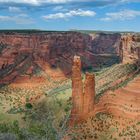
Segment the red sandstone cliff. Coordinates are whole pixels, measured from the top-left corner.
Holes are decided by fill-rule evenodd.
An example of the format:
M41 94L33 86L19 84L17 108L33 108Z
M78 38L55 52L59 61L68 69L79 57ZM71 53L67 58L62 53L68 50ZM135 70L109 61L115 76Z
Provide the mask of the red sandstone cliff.
M93 112L95 101L94 103L95 99L95 76L93 74L87 73L86 72L84 86L84 92L83 90L84 94L84 101L83 105L84 103L83 108L83 114L90 113L92 110Z
M26 33L0 33L0 74L4 71L8 73L14 73L14 69L16 65L21 65L20 63L24 64L24 61L27 62L26 58L21 60L21 62L16 63L17 58L25 57L31 56L32 65L36 61L41 61L40 63L44 62L49 63L52 68L59 67L63 71L66 76L71 72L72 64L73 59L74 55L80 55L82 63L82 68L86 69L92 67L110 66L114 63L119 62L119 57L124 62L129 62L133 59L135 61L138 57L138 53L137 49L138 45L139 37L138 35L126 35L116 34L105 34L101 33L93 34L84 34L76 32L48 32L46 33L34 33L30 34ZM14 77L19 76L16 73ZM121 39L122 36L122 41ZM29 67L30 70L30 66Z
M124 35L121 37L121 41L120 48L122 55L121 53L122 57L122 62L125 63L129 63L136 62L139 58L139 49L140 43L139 45L140 40L138 34L137 36L132 34L127 34L125 35Z
M83 111L83 95L84 97L83 92L83 86L81 72L81 62L80 57L76 56L74 56L74 60L72 70L72 95L73 99L72 97L73 107L72 113L75 117L76 114L81 115L82 115Z

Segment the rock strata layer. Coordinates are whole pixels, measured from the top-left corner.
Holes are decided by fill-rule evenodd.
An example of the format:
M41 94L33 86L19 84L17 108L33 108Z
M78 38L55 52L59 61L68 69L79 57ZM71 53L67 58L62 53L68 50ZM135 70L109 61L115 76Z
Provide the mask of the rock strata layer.
M26 33L8 32L6 33L1 31L0 36L0 76L0 84L2 83L6 84L18 77L23 73L27 72L31 69L33 69L37 62L39 66L43 63L46 63L50 65L52 69L59 68L63 72L65 76L70 76L72 67L73 59L74 55L77 55L81 57L82 69L85 70L93 68L108 67L115 63L119 63L121 61L124 63L130 63L135 61L139 58L138 49L140 45L140 35L134 34L104 33L96 33L86 34L78 32L54 32ZM18 73L17 71L18 68Z
M128 34L126 35L122 35L121 39L120 48L120 54L122 62L123 63L131 63L136 62L139 58L139 52L140 40L138 35Z

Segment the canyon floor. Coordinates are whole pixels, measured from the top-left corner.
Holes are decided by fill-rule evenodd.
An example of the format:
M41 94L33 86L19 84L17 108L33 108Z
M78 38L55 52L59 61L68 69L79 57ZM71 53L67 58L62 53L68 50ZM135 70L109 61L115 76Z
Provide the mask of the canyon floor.
M64 76L60 69L51 69L48 64L42 63L43 69L36 74L30 77L26 75L23 75L19 77L12 83L0 89L0 98L1 102L0 111L0 131L4 134L9 132L9 137L14 137L14 135L17 135L18 139L27 139L28 136L34 139L40 139L47 136L49 140L62 139L65 134L66 136L67 130L70 135L72 131L71 139L75 138L76 140L83 139L91 140L94 139L100 140L121 139L135 139L138 137L140 125L139 126L139 121L128 118L125 116L114 117L111 112L110 114L105 112L103 113L99 113L95 116L90 117L86 122L81 123L81 125L75 127L71 130L68 130L67 123L68 122L71 108L71 79ZM115 94L121 90L125 90L125 85L134 79L139 76L139 73L135 73L137 67L133 64L117 64L110 67L102 69L96 72L90 71L95 73L96 77L96 101L97 107L100 102L104 104L110 103L110 97L112 102L119 106L119 102L117 103L116 101L121 101L118 93L115 97ZM138 87L137 80L131 84L128 84L128 88L129 88L135 92L134 87ZM106 93L107 90L113 90L117 91L114 94L110 93ZM102 102L102 98L106 98L109 100L103 100L106 102ZM84 80L84 71L82 74ZM125 98L124 94L121 98ZM129 104L131 108L131 100ZM112 96L106 97L110 94ZM137 105L137 103L133 103ZM129 94L128 99L129 101Z

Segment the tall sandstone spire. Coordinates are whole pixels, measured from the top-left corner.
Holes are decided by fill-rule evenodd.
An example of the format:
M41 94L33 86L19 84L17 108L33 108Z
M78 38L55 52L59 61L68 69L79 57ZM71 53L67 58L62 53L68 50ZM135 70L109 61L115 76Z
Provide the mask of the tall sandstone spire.
M72 115L81 115L83 110L83 85L82 81L81 68L81 61L79 56L74 56L74 58L72 70L72 100L73 106L72 111Z
M70 125L72 125L83 119L84 117L85 116L92 111L93 111L94 107L95 89L95 79L94 74L88 73L86 72L84 85L82 81L81 68L81 61L79 56L74 56L74 58L72 70L72 108L70 121Z
M93 111L94 107L95 93L95 78L94 74L93 74L86 72L86 75L84 85L84 103L83 108L84 114L89 113L92 111Z

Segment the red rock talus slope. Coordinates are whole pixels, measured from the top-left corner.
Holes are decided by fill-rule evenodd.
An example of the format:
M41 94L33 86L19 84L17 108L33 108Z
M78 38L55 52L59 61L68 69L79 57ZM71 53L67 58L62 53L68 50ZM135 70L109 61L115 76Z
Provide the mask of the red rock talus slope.
M126 116L124 117L140 120L140 85L140 77L138 77L127 85L127 86L114 91L110 91L101 97L101 98L98 104L97 103L95 111L96 113L101 110L106 112L110 112L112 114L116 116Z

